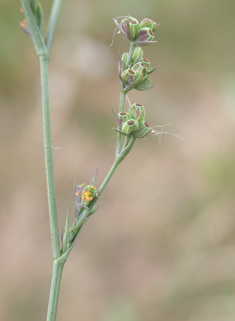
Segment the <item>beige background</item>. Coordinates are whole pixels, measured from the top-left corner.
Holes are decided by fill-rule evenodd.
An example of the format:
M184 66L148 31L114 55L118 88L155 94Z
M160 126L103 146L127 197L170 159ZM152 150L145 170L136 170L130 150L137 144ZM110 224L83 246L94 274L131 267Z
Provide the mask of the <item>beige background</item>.
M120 35L116 35L110 48L115 27L112 17L129 14L141 20L147 16L160 23L156 36L158 44L144 47L145 56L150 59L152 66L161 65L151 78L155 88L145 92L132 91L129 95L129 101L143 104L147 112L146 120L153 125L172 124L165 127L169 132L184 137L185 141L168 134L157 137L148 137L138 141L129 156L118 169L99 202L99 210L86 223L64 269L57 320L116 321L233 321L235 314L235 236L235 154L234 71L235 40L234 1L203 0L87 1L65 0L63 6L51 53L50 78L52 133L59 226L63 227L68 209L72 220L74 215L73 181L88 183L98 166L97 187L102 182L114 159L116 134L112 129L116 125L110 107L117 111L119 98L119 81L117 71L118 54L128 50L129 42ZM1 148L0 167L0 204L1 222L0 245L0 321L45 321L52 265L45 182L43 151L39 65L29 38L17 24L24 18L20 12L20 0L0 0L0 144ZM43 0L45 27L52 1Z

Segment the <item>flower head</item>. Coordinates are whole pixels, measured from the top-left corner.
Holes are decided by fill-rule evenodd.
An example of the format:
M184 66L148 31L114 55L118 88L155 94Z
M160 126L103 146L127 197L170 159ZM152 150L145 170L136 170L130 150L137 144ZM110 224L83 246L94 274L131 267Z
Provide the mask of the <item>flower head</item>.
M136 44L141 46L153 43L156 43L156 41L153 41L154 37L154 33L158 25L152 20L148 18L143 19L139 24L138 20L130 16L127 16L122 19L120 23L116 20L118 19L113 19L119 31L128 39Z

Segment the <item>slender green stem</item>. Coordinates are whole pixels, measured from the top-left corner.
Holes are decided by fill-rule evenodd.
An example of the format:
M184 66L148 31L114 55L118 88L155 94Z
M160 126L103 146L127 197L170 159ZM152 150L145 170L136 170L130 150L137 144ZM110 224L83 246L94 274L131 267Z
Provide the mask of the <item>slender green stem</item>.
M49 53L50 51L52 42L55 30L55 29L58 19L62 3L62 0L54 0L52 7L48 25L45 41L46 46L48 50Z
M97 197L91 202L90 207L89 209L84 209L76 224L74 228L75 231L79 231L79 230L92 210L95 204L104 190L114 173L118 166L129 153L131 150L135 142L136 138L132 138L124 149L120 152L118 156L115 160L107 175L101 185L98 191L98 197Z
M60 245L58 228L57 213L55 191L54 177L53 162L52 152L51 133L50 119L49 98L49 94L48 71L48 56L40 56L41 81L42 93L42 102L43 124L44 148L47 188L48 201L49 213L50 225L52 242L53 256L56 260L60 255Z
M58 303L59 293L61 281L63 267L65 262L66 261L59 259L53 261L53 271L51 285L51 290L49 300L47 316L47 321L54 321L56 320L56 316Z
M126 94L123 89L123 85L121 81L120 86L121 90L120 95L120 101L119 108L119 112L123 112L124 110L124 106L125 102ZM120 152L121 148L121 137L122 137L121 133L117 133L117 137L116 150L116 158Z
M131 137L130 136L126 136L125 139L123 146L123 148L124 150L127 146L129 142Z

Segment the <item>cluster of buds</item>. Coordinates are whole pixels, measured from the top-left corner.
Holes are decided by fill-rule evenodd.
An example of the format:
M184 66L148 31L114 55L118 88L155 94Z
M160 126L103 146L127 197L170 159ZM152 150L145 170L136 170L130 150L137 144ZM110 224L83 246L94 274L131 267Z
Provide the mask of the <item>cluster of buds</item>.
M119 77L123 83L125 92L127 92L132 89L141 90L139 91L148 90L154 86L149 86L150 80L151 80L149 75L154 71L157 67L151 69L149 60L143 57L143 51L140 47L136 47L130 59L130 63L128 65L128 53L124 52L119 62Z
M115 19L113 19L118 29L125 37L131 41L131 48L128 54L126 51L119 59L119 77L121 81L121 87L125 94L131 90L134 89L142 91L147 90L153 87L149 85L151 80L149 76L157 67L151 69L149 60L145 58L141 46L153 43L155 43L154 38L154 33L158 25L153 20L146 18L140 22L136 19L130 16L127 16L122 19L120 23ZM126 136L138 138L144 137L150 133L155 131L145 120L145 110L143 106L135 103L129 108L128 112L121 110L118 114L114 113L118 126L115 130Z
M115 117L119 128L115 129L115 130L126 136L132 136L130 137L140 138L144 137L150 133L153 129L153 128L149 126L147 122L145 120L145 111L144 106L136 103L129 108L128 112L120 112L117 114L115 114Z
M33 14L35 18L36 23L41 33L42 33L43 21L43 13L42 8L39 2L34 0L29 0L29 3ZM30 34L27 25L25 18L20 24L21 28L28 34ZM23 12L23 9L21 9L21 12Z
M132 42L132 46L136 47L132 54L125 52L119 60L119 75L121 82L122 80L124 90L126 93L133 89L140 90L140 91L147 90L154 86L149 86L150 80L151 80L149 75L158 67L151 69L149 60L143 57L143 51L141 46L157 42L153 41L154 35L154 31L156 30L157 26L156 22L148 18L143 19L139 24L138 20L130 16L126 16L128 17L123 18L119 24L115 18L114 21L118 28L121 33Z
M88 207L92 200L98 195L97 192L97 191L94 185L87 185L83 183L84 184L79 185L75 185L75 210L77 215L79 215L81 211L81 209L88 209Z
M154 33L156 29L159 26L154 21L148 18L143 19L140 23L138 20L130 16L127 16L122 19L120 23L115 19L114 20L115 23L119 31L127 38L131 41L138 45L142 45L141 46L149 44L156 42L157 41L153 41L154 37Z

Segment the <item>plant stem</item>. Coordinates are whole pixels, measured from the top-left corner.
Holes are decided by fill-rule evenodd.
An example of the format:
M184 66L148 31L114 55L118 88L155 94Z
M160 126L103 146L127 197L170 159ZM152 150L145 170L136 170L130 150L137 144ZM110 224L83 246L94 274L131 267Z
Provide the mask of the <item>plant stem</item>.
M90 207L89 209L84 209L84 210L75 225L74 230L80 231L79 230L89 215L95 204L104 190L114 173L118 166L129 153L131 150L135 142L136 138L132 137L132 138L124 149L119 153L118 157L115 158L115 160L108 173L101 185L97 193L98 193L98 196L91 202Z
M53 271L51 284L51 288L49 300L47 316L47 321L54 321L56 320L56 316L58 303L59 294L62 272L65 261L60 259L56 259L58 260L54 260L53 265Z
M124 107L126 95L126 93L124 90L124 85L121 80L120 83L120 99L119 108L119 112L123 112L124 111ZM121 150L121 137L122 137L121 133L117 133L116 153L116 157L117 157ZM127 65L129 65L131 60L132 55L136 46L136 44L132 42L131 42L129 51L127 61Z
M55 191L54 177L53 162L52 152L51 133L50 116L49 101L49 92L48 69L48 57L44 55L39 57L41 73L42 102L43 126L44 147L46 176L47 186L48 203L50 224L52 244L53 254L54 259L57 259L60 255L60 245L58 228L57 213Z
M120 95L119 112L123 112L124 110L124 106L125 102L126 94L124 91L123 83L121 82L120 81L120 86L121 90ZM117 137L116 150L116 158L120 152L121 148L121 135L122 137L121 133L117 133Z
M54 0L52 7L48 25L45 41L46 46L48 50L49 53L50 51L52 42L55 30L55 29L58 19L62 3L62 0Z

